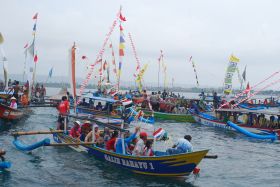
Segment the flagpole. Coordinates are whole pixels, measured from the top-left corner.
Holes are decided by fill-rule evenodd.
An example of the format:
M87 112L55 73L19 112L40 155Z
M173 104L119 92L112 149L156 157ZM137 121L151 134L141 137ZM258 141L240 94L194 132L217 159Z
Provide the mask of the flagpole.
M159 60L158 64L159 62L158 75L158 91L160 88L160 63L163 55L162 54L162 49L161 52L159 59Z
M35 48L35 42L36 36L37 24L37 20L38 12L37 14L36 12L35 17L36 15L35 22L33 30L34 34L33 32L33 62L35 63L33 72L32 81L31 92L32 92L32 87L34 87L35 81L36 66L36 62L34 62L35 52L34 54ZM32 97L32 93L31 93L31 97ZM37 50L36 53L37 55ZM29 90L30 92L30 87ZM33 18L34 20L34 17Z

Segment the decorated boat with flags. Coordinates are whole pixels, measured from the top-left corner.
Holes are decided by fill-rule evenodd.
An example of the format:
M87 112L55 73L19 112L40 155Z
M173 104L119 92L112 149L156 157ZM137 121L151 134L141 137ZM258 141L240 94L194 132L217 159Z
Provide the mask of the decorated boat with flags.
M217 156L207 156L208 150L204 150L186 153L177 154L171 155L164 154L164 152L155 151L155 156L138 156L116 153L99 147L95 144L91 142L83 142L68 135L68 132L59 131L51 129L49 132L14 132L15 139L13 142L16 148L22 151L31 151L37 148L44 146L68 146L73 149L79 152L83 152L95 157L100 160L114 165L120 168L125 169L134 173L153 176L160 176L171 177L186 176L192 173L204 157L205 158L217 158ZM20 135L33 135L35 134L53 134L53 138L56 143L51 143L50 139L48 138L43 139L43 140L30 145L23 143L19 138Z
M266 111L262 112L255 111L242 109L219 109L215 110L216 116L201 112L199 112L195 109L190 109L190 112L193 116L196 122L203 125L213 127L221 128L229 130L234 130L253 138L262 139L270 139L275 140L279 139L280 135L280 114ZM271 116L269 121L265 117L265 116Z
M152 124L155 122L153 116L145 117L144 118L144 113L139 114L141 113L135 111L132 106L126 107L127 106L132 104L132 101L122 100L121 101L112 99L113 98L98 97L93 96L89 97L83 97L83 102L79 103L81 104L76 107L75 113L80 116L88 116L99 121L104 123L108 121L111 125L115 125L120 126L124 119L124 122L129 124L131 122L137 119L138 120L146 123L150 123ZM88 100L88 102L85 101Z

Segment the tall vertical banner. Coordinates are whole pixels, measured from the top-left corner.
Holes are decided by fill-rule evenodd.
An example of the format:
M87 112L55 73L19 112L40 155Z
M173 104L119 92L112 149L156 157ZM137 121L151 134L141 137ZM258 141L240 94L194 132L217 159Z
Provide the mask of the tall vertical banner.
M113 69L113 73L117 76L117 70L116 66L115 57L114 49L112 43L112 41L109 46L111 48L112 60Z
M125 43L123 30L122 23L126 21L126 18L122 16L121 9L120 11L120 17L119 15L120 24L119 29L120 27L120 34L119 51L119 67L118 72L117 87L119 91L120 83L120 79L123 60L124 54Z
M71 93L73 97L74 101L74 105L76 102L75 103L76 99L76 79L75 72L76 56L76 47L75 43L74 43L70 50L70 54L69 57L70 55L69 67L70 83Z
M141 94L142 91L142 86L143 88L142 81L143 77L148 65L149 64L145 64L144 66L139 72L136 79L136 83L138 84L138 89Z
M192 65L196 80L196 84L198 88L199 87L199 83L197 73L195 64L193 60L192 55L189 60L189 61Z
M226 73L224 83L224 93L225 95L229 95L232 91L232 79L233 75L235 72L237 68L237 64L239 61L239 59L233 55L231 55L229 59L229 63L227 69L226 68Z
M8 90L8 62L3 48L2 45L4 42L4 38L2 34L0 32L0 49L2 57L3 65L4 76L4 80L5 90Z

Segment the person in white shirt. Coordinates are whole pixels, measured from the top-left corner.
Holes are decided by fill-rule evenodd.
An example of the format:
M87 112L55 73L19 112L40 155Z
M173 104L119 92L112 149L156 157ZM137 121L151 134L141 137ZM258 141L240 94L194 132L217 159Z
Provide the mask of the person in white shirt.
M147 136L148 136L146 132L140 132L140 139L138 140L132 153L132 155L141 156L143 156L145 152L145 144L147 140Z
M17 107L16 98L14 97L11 98L10 108L17 109Z
M193 151L193 147L191 143L190 142L192 138L190 135L185 135L184 138L182 138L178 139L178 140L173 146L173 147L166 150L167 154L171 155L173 154L177 154L191 152Z

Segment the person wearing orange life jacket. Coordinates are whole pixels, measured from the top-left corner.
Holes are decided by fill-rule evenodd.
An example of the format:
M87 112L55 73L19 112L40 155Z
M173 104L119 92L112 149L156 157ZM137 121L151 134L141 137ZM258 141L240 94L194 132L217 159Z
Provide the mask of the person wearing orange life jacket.
M27 107L29 103L28 94L27 90L25 90L23 95L21 97L21 103L23 107Z
M59 113L58 118L58 125L57 129L63 130L64 128L64 121L65 119L67 123L68 122L68 118L64 116L67 116L68 115L70 110L70 106L69 101L68 101L66 96L64 96L63 95L62 100L59 104L57 108Z

